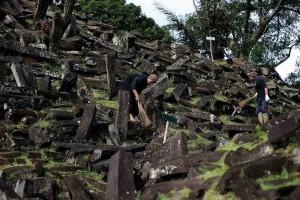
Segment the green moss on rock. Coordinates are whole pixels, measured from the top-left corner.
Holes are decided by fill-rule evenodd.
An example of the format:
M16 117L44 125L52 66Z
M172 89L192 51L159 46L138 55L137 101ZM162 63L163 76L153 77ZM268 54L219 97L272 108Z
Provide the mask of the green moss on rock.
M208 145L212 143L212 141L208 140L205 138L203 138L199 133L196 137L196 138L188 140L187 144L188 146L188 150L191 151L198 150L201 145Z
M53 121L47 120L42 120L40 121L39 121L33 124L33 127L47 128L51 128L53 125Z

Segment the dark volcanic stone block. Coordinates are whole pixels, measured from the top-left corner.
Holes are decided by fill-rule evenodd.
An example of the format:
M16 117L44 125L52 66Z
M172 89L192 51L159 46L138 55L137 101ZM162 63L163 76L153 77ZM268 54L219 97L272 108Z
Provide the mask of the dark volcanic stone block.
M296 135L297 132L299 132L300 122L295 119L297 118L292 117L291 118L283 119L275 119L271 121L267 130L268 130L269 134L269 140L272 144L276 144L282 142L283 142L292 136Z
M26 83L22 68L20 64L18 63L12 63L11 68L12 71L17 85L19 87L25 87L27 86Z
M135 189L133 173L133 158L131 153L128 153L123 150L121 150L118 152L111 158L109 166L109 170L106 193L106 199L109 200L134 200L135 198Z
M261 158L252 162L244 168L244 174L250 178L257 178L270 175L271 174L276 174L280 173L283 169L283 168L287 166L288 162L287 163L287 159L285 156L278 154L272 154L274 155L267 156L263 158Z
M183 96L184 93L187 89L187 84L181 84L177 85L173 92L174 95L176 99L182 98L180 97Z
M121 90L119 91L118 100L118 104L116 120L115 124L122 140L125 140L127 137L128 126L129 110L129 95L130 97L129 91Z
M235 194L243 200L257 200L261 199L258 193L259 189L259 187L257 183L254 180L245 178L241 178L236 181L236 182L233 186L233 190Z
M254 124L228 124L223 126L223 131L224 131L227 132L225 131L231 132L229 131L245 132L251 132L255 130L256 125Z
M256 179L261 177L268 176L271 174L279 174L283 169L283 168L287 166L287 159L285 156L278 154L275 154L268 156L246 163L238 165L235 166L230 168L221 178L218 185L217 186L218 191L222 194L226 193L227 191L232 190L234 186L241 177L245 178Z
M205 182L203 182L198 179L189 179L187 180L183 180L164 182L160 183L146 187L143 193L142 192L141 200L156 200L157 198L158 193L167 193L171 191L180 190L185 188L189 188L190 189L194 192L198 194L196 195L201 197L197 199L201 199L202 195L203 195L205 190L209 188L213 182L212 178Z
M178 176L183 176L181 175L187 176L188 173L191 166L191 163L186 159L173 159L155 166L150 169L150 171L149 178L155 180L162 179L160 178L167 177L172 177L176 178Z
M231 166L240 164L245 163L256 160L260 158L264 157L273 153L273 150L271 146L263 144L258 146L252 150L250 151L244 148L239 148L238 150L229 152L226 156L225 161L225 163Z
M61 92L63 92L76 93L77 87L77 83L78 75L75 73L69 73L65 75L61 83L59 90Z
M183 133L177 133L176 135L168 139L167 142L152 150L151 151L146 157L150 156L149 157L149 161L153 163L154 163L160 160L161 159L165 159L181 157L187 155L188 151L187 146L187 139L185 134Z
M187 137L185 133L179 132L174 136L170 138L168 144L169 142L169 147L170 157L178 157L187 155L188 151L187 146Z
M35 143L36 145L40 145L40 146L48 144L51 140L50 133L48 128L37 127L33 127L29 129L29 139Z
M225 173L221 178L217 186L217 190L222 194L224 194L228 191L231 190L233 186L240 177L241 173L241 169L239 168L232 168L225 172Z
M87 104L84 109L84 110L83 114L81 118L80 124L75 137L75 141L79 143L83 143L83 142L88 134L90 130L95 117L96 112L96 108L95 104Z
M46 76L42 78L41 78L38 85L38 89L44 91L52 90L51 89L51 80L50 76Z
M11 187L7 185L4 181L0 179L0 187L1 199L17 200L21 199L14 191Z
M235 143L237 144L246 143L254 142L257 138L257 135L253 134L243 133L244 134L239 134L235 135L234 139L233 137Z
M168 78L167 74L164 74L160 76L157 82L153 85L149 87L142 91L141 98L142 102L145 102L150 99L154 99L163 94L164 94L167 89L168 85Z
M49 200L54 200L55 198L54 189L54 185L52 181L50 179L42 177L38 177L31 180L27 180L26 184L25 191L27 197L34 197L39 196Z
M116 84L116 80L114 68L114 63L115 57L112 55L105 55L106 68L107 76L108 91L108 95L110 99L113 95L115 88Z
M70 176L72 177L66 177L64 180L64 181L68 188L68 193L69 191L71 198L72 196L72 200L87 200L91 199L88 194L83 188L78 178L74 176Z

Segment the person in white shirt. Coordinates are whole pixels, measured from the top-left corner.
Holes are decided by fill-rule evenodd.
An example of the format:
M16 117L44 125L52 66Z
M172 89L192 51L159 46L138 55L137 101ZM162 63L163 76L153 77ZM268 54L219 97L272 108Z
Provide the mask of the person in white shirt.
M224 58L227 62L229 64L233 64L233 59L232 61L233 55L232 50L228 47L227 46L224 50Z

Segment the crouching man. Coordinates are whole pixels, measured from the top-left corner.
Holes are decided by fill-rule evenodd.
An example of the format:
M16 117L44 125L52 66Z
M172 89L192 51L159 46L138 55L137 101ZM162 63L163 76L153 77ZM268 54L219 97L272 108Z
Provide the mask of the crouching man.
M124 81L120 88L121 90L125 90L130 92L129 105L129 122L133 122L134 123L138 122L138 117L139 111L138 107L141 102L140 101L140 95L143 90L148 86L153 84L157 82L158 78L158 76L154 74L146 75L148 74L144 73L139 72L139 73L132 74L127 77Z

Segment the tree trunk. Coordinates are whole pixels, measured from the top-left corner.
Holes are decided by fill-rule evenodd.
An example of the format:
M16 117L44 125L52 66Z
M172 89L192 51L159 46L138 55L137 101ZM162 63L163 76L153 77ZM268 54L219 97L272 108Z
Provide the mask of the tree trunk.
M70 22L71 20L72 14L76 0L66 0L65 3L64 9L63 22L63 28L64 26L63 30L65 30Z
M36 11L35 13L34 22L36 23L38 20L43 19L45 18L48 8L48 7L51 3L51 0L38 0L37 5Z

